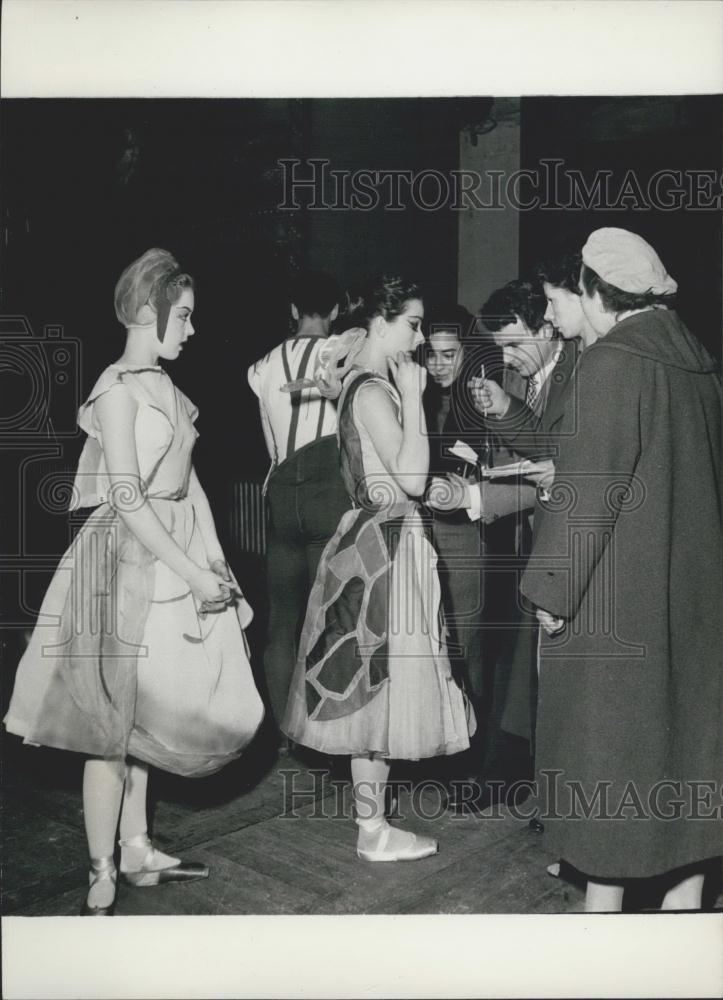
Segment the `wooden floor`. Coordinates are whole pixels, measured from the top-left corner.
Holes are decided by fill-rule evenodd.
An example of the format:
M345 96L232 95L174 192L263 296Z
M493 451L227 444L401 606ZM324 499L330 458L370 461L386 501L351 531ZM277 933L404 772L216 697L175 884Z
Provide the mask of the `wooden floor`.
M211 866L209 880L145 889L119 887L116 913L120 915L146 914L536 913L555 913L580 910L581 888L549 877L544 870L549 860L536 833L502 809L498 818L457 817L441 812L435 790L400 792L399 807L405 827L439 838L439 855L411 864L368 864L355 858L356 827L349 815L349 785L309 774L309 764L284 755L257 782L244 788L244 767L235 765L218 777L198 782L155 776L154 838L159 847ZM79 910L88 873L80 794L80 769L73 755L20 747L5 768L3 910L6 915L75 915ZM302 794L295 815L289 815L291 779ZM410 815L419 804L431 819Z
M349 815L349 786L309 772L309 763L284 755L250 776L248 762L239 761L214 778L193 781L155 775L153 837L160 848L210 865L210 879L142 890L120 885L116 912L120 915L189 914L511 914L580 912L583 898L582 883L549 877L545 866L556 859L545 853L544 839L530 830L527 822L500 808L498 817L455 816L441 811L435 790L401 792L398 803L407 828L439 838L440 854L416 863L374 865L357 860L355 853L356 827ZM4 813L3 911L7 915L75 915L79 910L87 877L80 790L80 761L73 755L12 745L12 753L6 751ZM291 778L302 795L295 815L289 815ZM429 820L413 814L412 805L428 814Z

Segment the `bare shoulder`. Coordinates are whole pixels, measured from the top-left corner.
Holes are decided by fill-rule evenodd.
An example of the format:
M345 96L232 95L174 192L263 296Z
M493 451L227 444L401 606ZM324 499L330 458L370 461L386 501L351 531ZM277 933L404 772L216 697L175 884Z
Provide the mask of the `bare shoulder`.
M121 379L111 385L107 390L97 397L95 404L96 414L101 421L109 419L113 420L134 417L138 409L139 402L129 388Z

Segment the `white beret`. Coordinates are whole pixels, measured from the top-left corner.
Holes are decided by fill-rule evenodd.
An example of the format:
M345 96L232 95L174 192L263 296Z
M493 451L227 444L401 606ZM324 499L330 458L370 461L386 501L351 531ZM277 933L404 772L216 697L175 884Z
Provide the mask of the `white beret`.
M636 294L654 293L658 295L671 294L677 291L677 282L669 275L655 250L640 236L625 229L610 227L596 230L589 237L582 250L583 263L591 268L607 283L623 291Z

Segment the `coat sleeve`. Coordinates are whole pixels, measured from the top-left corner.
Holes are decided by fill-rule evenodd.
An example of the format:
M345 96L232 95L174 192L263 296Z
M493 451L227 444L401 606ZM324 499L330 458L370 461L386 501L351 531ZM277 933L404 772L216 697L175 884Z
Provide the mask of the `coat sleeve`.
M640 453L640 407L642 388L642 360L601 342L584 354L577 371L579 399L576 424L571 435L561 440L559 457L555 463L555 481L548 501L536 504L533 550L520 587L522 593L536 606L565 619L575 617L585 597L598 564L608 545L613 544L621 504L630 489Z
M505 444L519 456L533 460L539 460L556 455L560 438L559 426L550 425L547 414L539 416L529 407L520 400L513 399L508 412L502 422L503 426L497 428L497 432ZM489 421L490 427L493 421Z
M487 422L488 426L495 431L508 446L514 449L516 439L521 435L533 434L538 430L540 423L540 417L535 411L519 398L511 396L508 410L502 418L489 418Z
M524 402L527 384L527 380L511 369L505 368L502 386L510 398L508 410L503 417L482 417L482 421L487 430L510 451L515 451L515 440L521 436L526 439L537 432L540 424L540 416Z

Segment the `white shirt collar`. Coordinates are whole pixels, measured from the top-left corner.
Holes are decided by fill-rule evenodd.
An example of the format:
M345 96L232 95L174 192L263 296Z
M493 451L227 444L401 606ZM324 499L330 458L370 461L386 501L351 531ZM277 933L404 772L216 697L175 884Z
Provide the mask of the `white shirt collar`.
M552 357L543 367L537 371L533 377L537 383L538 387L542 387L558 362L562 353L563 348L563 344L560 343Z

